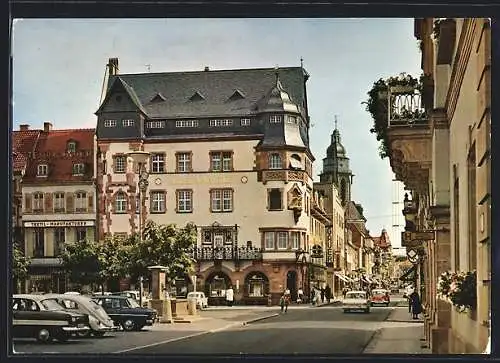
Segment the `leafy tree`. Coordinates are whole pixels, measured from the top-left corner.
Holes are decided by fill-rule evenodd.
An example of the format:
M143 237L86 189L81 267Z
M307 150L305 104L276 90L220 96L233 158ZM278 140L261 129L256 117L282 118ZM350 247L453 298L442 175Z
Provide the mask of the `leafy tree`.
M62 263L64 269L67 273L71 282L86 285L91 284L97 281L99 276L99 256L100 248L97 242L85 240L78 242L70 242L65 245L65 250L60 256Z
M31 259L25 255L24 251L22 250L17 242L13 243L12 256L12 278L14 279L15 285L17 288L21 280L25 279L28 274L28 268L30 264Z
M128 268L131 277L136 278L140 276L145 276L149 275L148 266L161 265L166 267L166 277L170 280L187 273L191 273L194 269L193 260L189 253L196 244L197 235L196 226L189 222L185 227L179 228L175 224L159 225L152 221L148 221L145 226L142 240L139 236L132 236L129 240L130 249L131 253Z
M126 276L127 272L127 265L130 259L130 246L125 239L113 237L112 238L108 238L103 241L98 243L97 250L98 269L97 282L103 284L113 278L121 278Z

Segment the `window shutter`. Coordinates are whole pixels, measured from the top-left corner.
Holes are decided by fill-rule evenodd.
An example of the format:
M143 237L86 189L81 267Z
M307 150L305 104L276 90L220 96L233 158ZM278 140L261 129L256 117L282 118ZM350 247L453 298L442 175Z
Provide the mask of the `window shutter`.
M53 194L51 193L45 193L44 196L44 204L45 212L49 212L53 210Z
M89 212L93 212L94 206L93 193L88 193L88 206Z
M32 194L26 194L25 197L25 206L24 211L27 213L31 213L32 211Z
M66 197L66 205L67 213L73 213L74 211L74 197L73 193L68 193Z

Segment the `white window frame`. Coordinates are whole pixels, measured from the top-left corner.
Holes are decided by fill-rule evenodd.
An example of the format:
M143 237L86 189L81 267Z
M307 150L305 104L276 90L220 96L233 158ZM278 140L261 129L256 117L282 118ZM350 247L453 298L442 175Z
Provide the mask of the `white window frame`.
M152 191L151 194L151 202L152 200L151 208L151 212L154 213L162 213L166 212L166 193L163 191Z
M286 122L289 124L297 124L297 116L289 115L287 115L286 118Z
M280 154L276 153L271 153L269 156L269 169L274 169L274 170L283 168L283 162Z
M166 122L163 120L155 120L153 121L148 121L146 124L147 128L152 129L154 129L165 128Z
M233 120L231 119L211 119L213 120L209 120L209 126L212 127L223 127L232 126L233 124Z
M73 175L75 176L79 176L84 175L85 171L85 164L81 163L75 163L77 164L73 164Z
M165 158L166 160L165 154L157 153L159 154L153 154L151 157L151 173L164 173L165 171Z
M211 170L214 171L221 171L222 169L222 157L221 153L211 153Z
M265 232L264 233L264 246L265 250L274 250L276 249L275 242L275 232L267 231Z
M126 171L127 164L126 157L123 155L119 155L115 157L114 162L114 172L117 173L125 173Z
M76 142L72 141L70 141L69 143L68 141L67 147L67 151L70 153L74 153L76 150Z
M233 189L227 189L221 188L223 189L217 189L211 190L210 194L211 204L211 212L233 212Z
M232 153L230 152L222 152L222 171L231 171L232 159Z
M177 212L184 212L184 213L188 212L192 212L193 203L192 198L192 191L190 190L178 190L177 193Z
M291 234L290 239L291 237L290 245L291 243L291 249L296 250L298 250L300 247L300 232L292 231Z
M117 120L113 119L108 119L104 120L104 127L109 128L118 126L117 125Z
M284 231L278 231L277 234L276 239L277 249L280 250L286 250L288 247L288 232Z
M87 212L88 206L87 197L87 193L82 191L83 192L76 192L75 195L75 211L78 212Z
M33 210L43 210L44 208L44 194L40 192L36 192L38 193L34 193L33 198Z
M191 161L191 157L190 153L185 152L187 153L182 152L177 154L177 166L178 172L188 172L190 171Z
M125 127L133 127L135 124L135 120L133 119L123 119L122 122L122 126Z
M114 203L115 203L115 213L118 214L122 214L127 212L127 205L128 203L126 194L122 192L121 192L116 195Z
M46 164L39 164L37 168L37 176L40 177L46 177L48 174L48 165Z
M240 125L243 126L250 126L251 122L251 119L249 118L241 118L240 121Z
M223 189L222 192L222 211L227 212L231 212L233 209L233 191L230 189Z
M282 115L270 115L269 118L269 122L272 123L276 123L274 124L281 123L282 123Z
M55 192L54 195L54 211L63 212L65 211L65 193L63 192Z
M197 120L177 120L175 125L177 129L178 128L187 128L198 127L199 125L199 121Z

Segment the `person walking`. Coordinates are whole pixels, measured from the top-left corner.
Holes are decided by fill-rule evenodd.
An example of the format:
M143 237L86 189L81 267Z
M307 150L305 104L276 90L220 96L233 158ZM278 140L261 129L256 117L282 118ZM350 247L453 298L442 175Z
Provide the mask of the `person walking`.
M226 298L227 306L233 307L234 296L234 292L232 286L228 286L230 287L226 290Z
M321 288L320 293L321 303L324 303L325 297L325 289L323 288Z
M298 290L298 294L297 303L300 304L304 302L304 293L302 289L303 288L299 288Z
M418 319L418 315L422 312L422 307L419 295L416 291L413 291L411 295L410 296L410 301L412 316L413 319Z
M290 295L285 293L281 296L280 301L281 313L287 313L287 311L290 301Z

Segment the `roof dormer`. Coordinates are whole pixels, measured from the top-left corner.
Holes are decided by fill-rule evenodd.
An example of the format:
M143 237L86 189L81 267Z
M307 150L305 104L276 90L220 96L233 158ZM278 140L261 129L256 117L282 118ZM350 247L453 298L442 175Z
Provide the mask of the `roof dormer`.
M195 92L189 99L189 101L195 102L197 101L201 101L205 100L205 98L199 91L195 91Z
M71 139L67 141L66 147L66 151L69 153L75 153L77 149L77 142L74 140Z
M228 99L228 101L234 101L238 100L245 99L244 93L237 89L233 92L233 93Z
M166 98L159 92L157 93L156 93L150 101L150 103L155 103L162 102L166 101Z

